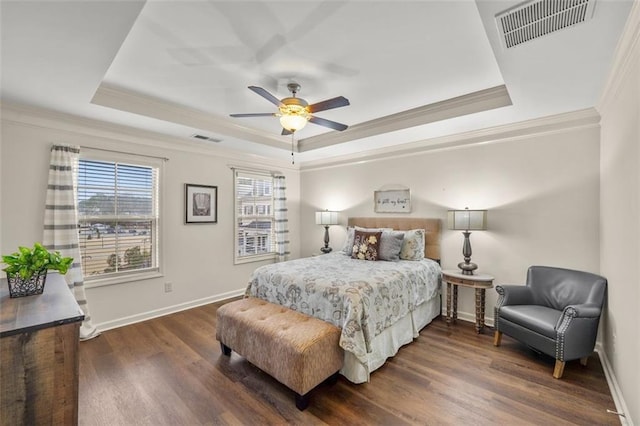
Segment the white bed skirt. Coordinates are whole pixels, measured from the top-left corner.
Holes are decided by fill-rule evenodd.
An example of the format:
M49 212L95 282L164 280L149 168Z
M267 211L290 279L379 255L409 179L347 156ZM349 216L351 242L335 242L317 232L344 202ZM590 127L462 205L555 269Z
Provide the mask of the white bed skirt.
M368 365L364 365L355 355L349 352L345 352L344 365L340 372L344 376L350 381L357 384L369 381L371 373L383 365L387 358L395 356L400 347L409 343L419 336L419 331L428 324L441 313L440 293L437 296L417 307L412 313L407 315L375 337L371 343L371 351L368 355Z

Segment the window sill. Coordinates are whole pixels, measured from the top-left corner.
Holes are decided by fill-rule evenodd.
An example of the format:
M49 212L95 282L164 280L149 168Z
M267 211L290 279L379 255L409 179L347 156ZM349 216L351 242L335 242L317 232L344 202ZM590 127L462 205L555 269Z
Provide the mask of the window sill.
M138 281L157 278L163 277L163 274L158 271L152 271L148 272L126 275L115 277L91 280L90 281L85 279L85 288L91 288L114 285L130 282Z
M234 259L234 264L242 264L256 262L266 261L271 260L275 260L276 256L273 252L268 254L262 255L248 256Z

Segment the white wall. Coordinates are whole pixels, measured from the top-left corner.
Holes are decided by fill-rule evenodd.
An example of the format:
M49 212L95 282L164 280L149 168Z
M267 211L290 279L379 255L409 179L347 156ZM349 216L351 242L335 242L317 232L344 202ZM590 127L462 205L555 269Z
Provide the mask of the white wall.
M50 149L53 143L75 144L171 158L165 163L163 182L163 207L161 221L161 236L164 243L162 278L86 289L94 323L103 329L142 319L199 303L218 299L241 293L246 285L251 272L262 263L233 264L234 236L233 203L233 174L228 164L242 165L282 171L287 178L287 192L293 257L298 256L299 214L299 172L278 164L267 164L255 161L247 161L248 156L233 156L215 149L176 143L173 150L170 143L160 143L161 148L153 148L144 144L158 141L137 140L116 134L105 138L104 125L74 131L68 124L63 131L48 125L35 125L19 123L21 116L3 113L1 150L2 154L0 175L2 204L0 212L2 238L0 245L1 253L14 252L19 245L30 245L42 239L42 228ZM218 224L184 224L184 183L218 185ZM165 293L163 284L168 281L173 282L173 292Z
M604 348L627 406L627 419L629 424L640 423L640 319L638 313L640 302L640 208L640 33L640 5L636 2L632 10L618 53L614 69L599 109L601 114L601 271L608 279L608 305L603 319L604 333Z
M386 185L399 184L411 188L412 210L410 216L435 217L443 219L442 266L446 269L454 268L462 259L462 232L446 230L446 210L453 208L488 209L488 230L472 232L471 239L473 253L472 260L479 265L479 271L494 275L498 284L510 283L523 284L528 266L535 264L552 265L599 273L599 131L596 125L549 134L534 135L514 140L429 152L350 165L301 171L301 183L303 202L301 208L301 255L306 256L317 251L322 243L323 228L314 224L314 211L327 208L341 211L341 224L345 224L348 216L373 216L373 192ZM470 320L475 317L473 292L462 289L459 296L459 316ZM339 249L344 244L345 226L333 226L330 231L332 247ZM491 325L497 294L492 290L487 292L487 316Z

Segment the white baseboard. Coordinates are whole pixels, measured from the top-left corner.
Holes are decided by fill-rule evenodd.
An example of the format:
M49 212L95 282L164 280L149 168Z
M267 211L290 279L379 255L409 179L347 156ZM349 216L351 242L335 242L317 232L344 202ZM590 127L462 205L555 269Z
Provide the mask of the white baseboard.
M615 404L616 411L620 413L629 413L621 390L619 386L613 369L609 361L606 353L602 344L598 342L595 349L599 356L611 394ZM623 416L619 416L620 421L622 426L633 426L633 420Z
M144 321L166 315L227 299L243 295L245 291L245 287L241 289L204 298L191 301L175 305L130 316L117 319L101 323L95 325L100 332Z

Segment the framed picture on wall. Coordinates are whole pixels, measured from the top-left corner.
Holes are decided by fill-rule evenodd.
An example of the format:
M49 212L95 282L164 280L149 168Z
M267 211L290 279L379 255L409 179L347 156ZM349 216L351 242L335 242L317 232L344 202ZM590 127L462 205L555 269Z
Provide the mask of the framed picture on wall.
M374 191L374 211L377 213L411 213L411 204L410 189L394 189L392 190L380 190Z
M217 223L217 186L213 186L189 184L185 184L185 223Z

